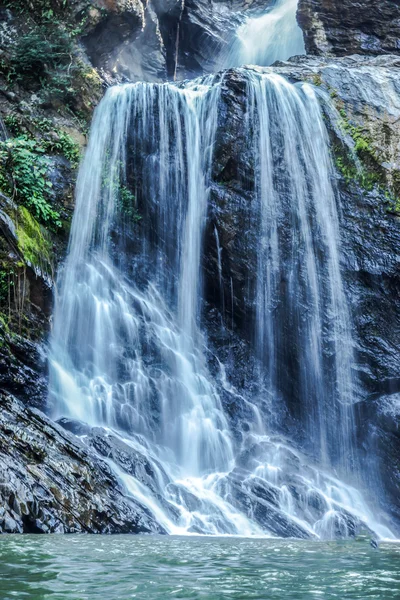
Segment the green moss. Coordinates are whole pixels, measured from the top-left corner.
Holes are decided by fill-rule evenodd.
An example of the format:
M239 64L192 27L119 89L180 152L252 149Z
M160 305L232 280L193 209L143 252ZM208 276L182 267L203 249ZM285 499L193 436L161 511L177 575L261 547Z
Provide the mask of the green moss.
M50 273L52 269L52 260L51 243L46 231L23 205L18 210L17 226L18 246L25 261L34 267L38 267L44 272Z
M3 333L8 334L9 334L9 319L8 315L2 312L0 312L0 329Z
M351 156L346 156L340 147L336 147L335 152L335 160L337 168L348 184L355 180L361 187L367 191L372 191L377 184L378 186L381 180L377 173L375 173L363 168L360 170Z
M348 184L354 181L363 189L369 192L376 189L383 194L386 200L388 211L392 212L396 214L400 214L400 186L397 188L396 179L397 173L394 174L392 186L389 184L386 174L381 164L381 160L377 152L373 146L371 139L361 127L357 127L351 124L342 103L339 105L339 113L342 119L340 126L346 133L350 135L354 142L354 151L361 164L357 165L355 159L342 147L335 147L335 160L337 168Z

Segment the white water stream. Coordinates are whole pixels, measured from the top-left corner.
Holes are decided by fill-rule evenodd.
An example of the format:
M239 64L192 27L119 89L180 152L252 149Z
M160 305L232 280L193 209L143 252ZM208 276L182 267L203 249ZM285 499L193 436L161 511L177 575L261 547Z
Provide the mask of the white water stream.
M226 68L234 66L251 65L268 66L277 61L284 61L291 57L305 54L305 49L302 31L297 22L296 16L298 0L278 0L263 14L255 16L245 17L244 21L238 29L229 51L222 59L223 66Z

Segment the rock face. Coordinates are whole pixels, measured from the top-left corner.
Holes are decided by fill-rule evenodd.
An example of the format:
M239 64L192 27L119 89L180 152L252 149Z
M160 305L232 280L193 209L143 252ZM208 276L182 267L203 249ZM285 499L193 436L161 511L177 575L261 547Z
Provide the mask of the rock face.
M90 23L82 39L84 45L92 64L103 72L107 78L115 76L132 80L160 81L165 79L167 75L165 50L159 27L157 15L151 3L143 2L141 0L106 2L99 0L94 4L90 14Z
M73 196L79 158L86 141L84 130L90 122L92 111L102 92L100 78L84 56L74 37L66 34L67 25L72 27L79 12L66 14L61 3L53 2L54 16L49 20L34 0L29 3L0 3L0 50L2 66L0 76L0 375L1 390L11 393L32 406L44 408L46 401L46 366L44 342L50 326L54 280L59 260L64 258L69 234L69 228L73 210ZM41 188L32 189L40 177L30 177L28 173L40 164ZM26 62L25 44L30 47L34 63ZM40 51L43 36L49 40L44 51ZM43 218L40 206L47 208L47 217ZM74 2L72 10L80 11L78 3Z
M332 0L299 0L298 21L303 30L304 34L307 53L320 55L329 54L340 56L355 54L387 54L400 52L400 3L396 0L364 0L360 2L353 0L343 0L339 2Z
M222 57L227 50L235 34L235 30L247 15L258 14L272 4L271 0L236 1L222 0L156 0L127 2L122 0L111 2L96 0L90 14L90 18L82 39L85 48L93 64L110 78L116 80L127 79L131 80L162 81L166 79L184 79L215 72L222 66Z
M58 426L39 411L27 408L12 396L1 394L0 402L0 533L72 533L76 532L99 533L133 533L148 532L163 533L163 529L153 519L146 509L128 497L106 462L75 436Z

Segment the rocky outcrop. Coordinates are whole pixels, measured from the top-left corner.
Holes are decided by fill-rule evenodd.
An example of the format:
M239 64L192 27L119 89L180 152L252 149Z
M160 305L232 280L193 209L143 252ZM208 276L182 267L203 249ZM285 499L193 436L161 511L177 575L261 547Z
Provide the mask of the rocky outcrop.
M248 2L241 0L179 0L159 1L96 0L92 5L89 18L83 32L83 43L94 65L113 79L127 78L134 80L160 81L166 79L184 79L215 72L224 66L224 56L228 52L237 29L247 16L257 15L265 11L273 4L273 0L255 0ZM398 2L366 0L360 3L353 0L345 0L339 4L332 0L299 0L298 21L303 31L307 54L342 56L356 53L373 55L400 53L400 7Z
M159 81L165 80L167 76L166 65L166 52L160 31L159 20L151 2L119 0L111 2L99 0L93 4L89 14L88 24L83 32L82 41L86 51L93 65L99 69L108 81L125 79L134 80Z
M234 37L236 29L247 15L258 14L272 4L270 0L237 1L223 0L157 0L128 2L124 0L107 1L97 0L90 12L90 17L83 33L82 42L92 62L110 81L120 80L125 78L131 80L162 81L168 78L181 80L215 72L224 65L223 57L228 51Z
M0 399L0 533L75 533L79 532L96 533L133 533L148 532L163 533L162 527L157 524L147 510L127 495L121 484L106 462L75 436L50 420L41 412L25 406L12 396L1 394Z
M339 56L350 55L354 53L367 54L371 55L396 53L400 53L400 3L396 0L364 0L360 2L353 0L343 0L339 2L332 0L299 0L298 21L303 30L307 53L320 55L329 54Z

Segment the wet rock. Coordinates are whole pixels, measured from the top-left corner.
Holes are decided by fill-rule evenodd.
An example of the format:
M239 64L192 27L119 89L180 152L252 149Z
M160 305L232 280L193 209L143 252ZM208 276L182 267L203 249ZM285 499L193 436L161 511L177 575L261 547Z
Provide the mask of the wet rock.
M65 431L40 414L5 396L0 421L0 451L4 460L0 493L5 508L0 515L0 527L5 531L53 532L58 531L126 532L163 531L143 507L126 496L104 460L109 457L159 497L157 475L168 485L168 478L158 462L107 432L65 419L59 422ZM246 136L246 80L241 72L231 70L224 76L220 102L203 265L205 292L204 322L211 349L208 356L210 370L219 382L221 400L239 445L258 418L247 399L257 399L261 416L271 424L277 415L270 407L265 389L253 380L258 365L252 350L254 314L254 292L257 257L256 232L251 216L254 202L254 158ZM356 335L361 400L358 418L359 444L367 456L376 452L381 463L382 485L387 490L389 510L395 518L400 518L396 501L400 486L399 425L398 414L388 416L377 407L400 390L399 335L400 316L398 303L400 230L398 216L389 211L381 190L367 192L356 183L351 184L338 174L338 200L341 206L342 260L346 289L352 308ZM393 88L393 99L398 93L398 57L373 58L356 56L344 59L301 58L277 65L274 70L292 81L312 81L325 93L335 95L354 124L367 130L382 155L380 162L393 178L399 161L399 107L382 93L382 88ZM241 467L222 482L233 506L254 517L262 528L282 536L309 537L313 534L279 510L279 485L249 475L270 453L272 444L254 442L242 451L237 464ZM46 399L46 374L38 345L15 338L9 340L11 355L0 351L1 388L18 395L25 402L44 408ZM310 522L322 519L328 508L321 493L309 490L299 475L308 473L300 458L281 444L279 463L285 465L285 479L277 483L288 487L296 509L307 515ZM284 381L288 406L280 402L284 434L292 433L301 446L303 442L296 392L297 381L291 364L285 366ZM159 39L154 50L159 58L151 77L157 80L168 67L166 44ZM185 45L181 46L183 73L209 69L200 52L184 64ZM194 510L199 500L187 490L169 485L170 494ZM138 25L141 16L137 13L133 29L126 28L126 49L139 48ZM182 18L172 1L162 13L172 19ZM107 35L107 22L97 21L99 39ZM86 40L89 51L97 54L95 33ZM108 69L115 57L107 50L101 59ZM160 360L150 341L146 360ZM65 430L88 438L85 445ZM201 28L192 15L185 15L194 28ZM148 30L156 35L158 25L154 19ZM36 298L48 312L44 298L38 291ZM193 523L193 531L202 531L203 524ZM289 335L287 322L282 321L282 330ZM350 532L356 527L350 521L346 526ZM5 220L10 239L14 234ZM209 10L203 2L197 10ZM200 44L200 32L192 38ZM141 64L140 69L147 73L148 66ZM122 13L114 10L113 15L120 18ZM204 39L214 37L211 30ZM335 520L333 530L339 531Z
M254 482L250 479L243 479L235 473L232 473L219 483L220 492L227 501L257 523L264 530L280 537L294 537L302 539L309 539L314 537L312 530L308 530L293 520L276 506L276 496L267 482L260 480ZM269 501L273 498L273 504Z
M43 348L40 344L32 342L21 336L3 331L3 343L0 349L0 385L2 390L17 395L22 400L31 406L43 409L46 403L47 389L47 367Z
M165 53L163 42L159 29L158 19L151 3L136 0L129 2L120 0L113 2L104 2L100 0L97 3L99 10L93 12L92 21L83 38L83 43L93 65L118 80L126 78L133 80L159 81L166 78Z
M93 448L102 456L110 458L126 472L134 477L145 485L154 492L158 493L157 478L161 480L162 485L166 485L170 481L162 466L155 458L150 459L142 453L146 448L137 449L122 439L112 434L101 428L93 428L90 433L86 443Z
M106 463L86 447L75 437L49 420L44 414L34 409L28 409L20 402L11 396L2 394L0 400L0 504L3 508L0 518L0 532L52 533L57 532L124 533L154 532L163 533L163 529L148 512L145 508L131 498L126 497L118 481Z
M396 392L369 398L357 405L357 440L361 455L361 462L370 465L366 473L367 483L371 489L376 489L380 497L381 505L386 513L392 516L394 522L400 522L400 509L398 501L400 484L400 394Z
M92 429L90 426L83 422L76 420L71 419L63 417L56 421L62 428L68 431L77 436L84 436L89 435Z
M161 463L151 452L147 442L138 435L135 448L135 436L130 436L130 442L101 428L93 428L85 439L85 444L96 451L100 457L112 460L122 471L123 473L131 476L153 494L154 499L164 510L167 515L172 519L178 518L180 514L178 509L174 506L165 498L164 489L169 484L170 480Z
M351 182L337 172L338 199L341 209L341 252L342 270L353 319L357 359L355 370L359 384L355 396L366 403L378 397L400 391L400 362L399 344L400 318L398 298L399 276L400 219L391 208L384 187L394 190L400 173L399 88L399 58L395 56L352 56L344 58L299 57L273 67L273 71L295 82L307 81L313 84L335 104L345 122L369 140L382 187L368 191L355 181ZM246 424L253 423L245 399L255 400L263 417L272 426L279 422L283 435L292 435L305 450L307 443L299 409L295 345L291 358L282 364L282 398L272 406L267 392L257 385L257 364L251 350L254 332L254 291L257 268L257 251L255 225L252 221L254 206L254 160L246 139L246 88L244 75L239 71L229 71L225 76L222 85L211 189L209 215L206 231L203 267L206 299L204 318L212 351L225 366L225 382L222 386L221 398L238 440L242 439ZM381 465L395 464L394 468L382 466L383 488L389 490L390 506L394 506L396 493L400 463L395 447L399 444L393 426L399 427L398 417L393 417L393 425L363 409L363 420L356 425L361 433L358 448L365 448L368 456L374 453L374 438L379 437ZM291 331L283 317L281 335L290 340ZM332 125L330 129L333 149L340 143ZM214 373L219 376L219 364L210 356L210 363ZM241 466L246 464L244 454L239 458ZM258 69L267 73L271 69Z

